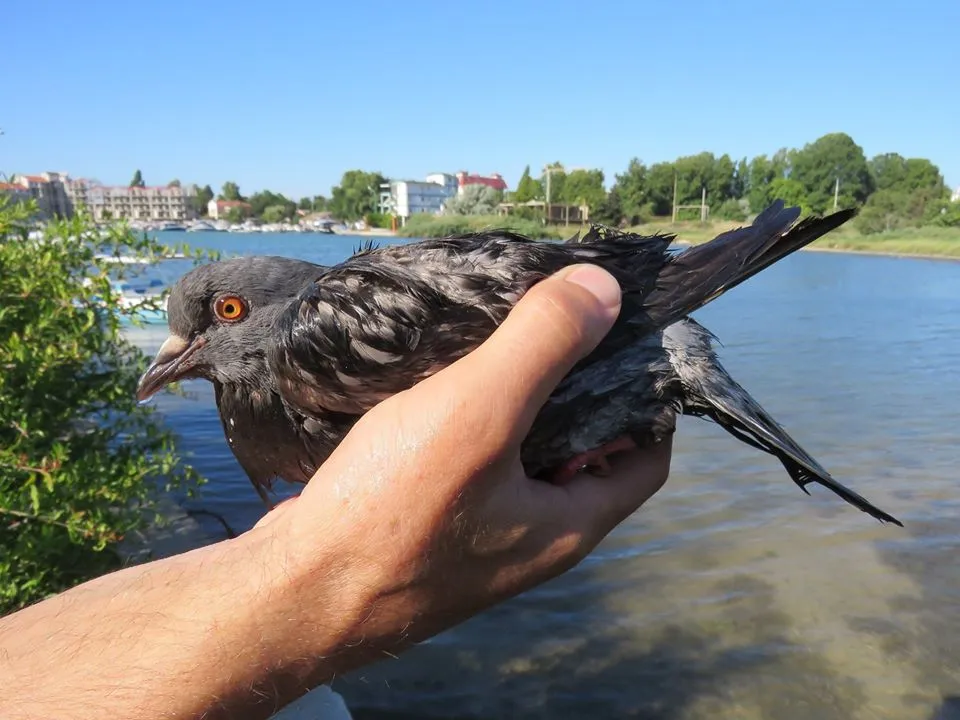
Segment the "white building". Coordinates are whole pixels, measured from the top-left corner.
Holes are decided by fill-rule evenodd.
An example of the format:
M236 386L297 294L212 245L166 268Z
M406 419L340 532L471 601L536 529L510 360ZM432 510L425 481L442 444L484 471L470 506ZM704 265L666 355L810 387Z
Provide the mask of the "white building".
M207 209L209 218L218 220L221 219L226 219L232 210L239 209L243 215L250 215L251 206L250 203L243 201L234 201L211 199L208 204Z
M951 197L951 201L954 202L960 202L960 186L958 186L953 192Z
M381 211L396 215L404 225L409 217L416 214L440 214L445 202L457 194L458 184L456 176L445 173L434 173L427 176L424 181L404 180L394 180L389 182L381 195Z
M196 185L140 187L116 186L102 186L81 179L67 183L67 192L76 208L85 207L95 220L121 219L167 221L181 221L194 218L197 214L193 202L197 192Z

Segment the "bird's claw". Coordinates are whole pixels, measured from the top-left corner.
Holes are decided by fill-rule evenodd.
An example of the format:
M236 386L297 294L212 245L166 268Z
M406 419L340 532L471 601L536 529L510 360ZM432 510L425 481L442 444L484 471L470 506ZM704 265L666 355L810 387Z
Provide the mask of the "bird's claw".
M625 435L598 448L578 454L556 469L550 478L551 483L561 485L566 483L581 471L586 471L593 475L600 477L607 477L613 472L608 458L616 453L637 448L637 445L633 439Z

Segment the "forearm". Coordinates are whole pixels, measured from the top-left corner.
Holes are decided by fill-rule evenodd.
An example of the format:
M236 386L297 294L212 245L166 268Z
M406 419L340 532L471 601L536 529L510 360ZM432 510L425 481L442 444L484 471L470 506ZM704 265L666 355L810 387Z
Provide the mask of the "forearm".
M302 584L285 572L282 550L268 531L246 536L172 558L112 573L0 620L0 716L8 719L51 717L185 718L190 717L266 717L278 708L340 670L329 659L356 625L356 615L340 597L315 597L308 603L298 596ZM313 595L321 584L311 584ZM312 615L323 615L322 625Z

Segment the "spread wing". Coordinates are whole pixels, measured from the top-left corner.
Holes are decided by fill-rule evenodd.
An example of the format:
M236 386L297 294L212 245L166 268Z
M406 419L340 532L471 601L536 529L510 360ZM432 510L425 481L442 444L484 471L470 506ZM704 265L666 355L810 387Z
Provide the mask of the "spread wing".
M277 342L272 345L269 361L285 401L304 413L332 412L362 414L382 400L409 387L478 347L503 320L511 308L533 284L569 264L594 261L611 269L631 292L643 294L654 289L657 272L665 261L670 238L631 236L632 240L584 245L537 242L504 231L427 241L360 252L331 269L301 293L276 322Z

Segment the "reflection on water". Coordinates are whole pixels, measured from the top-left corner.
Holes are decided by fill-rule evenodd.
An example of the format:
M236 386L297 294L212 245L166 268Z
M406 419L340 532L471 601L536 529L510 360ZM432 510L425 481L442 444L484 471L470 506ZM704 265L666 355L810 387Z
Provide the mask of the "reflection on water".
M834 475L907 523L905 530L879 524L818 487L809 498L794 486L776 460L739 443L713 424L691 419L680 424L670 482L575 570L394 659L336 681L335 688L347 697L357 718L643 717L662 718L960 718L960 453L957 409L960 395L960 263L803 252L772 268L696 315L724 341L724 364ZM226 448L209 385L190 383L197 400L159 399L158 404L183 433L183 446L212 481L199 505L226 514L238 528L248 527L263 513L258 499ZM358 241L242 238L244 252L283 252L333 263ZM155 349L163 336L137 330L138 341Z

